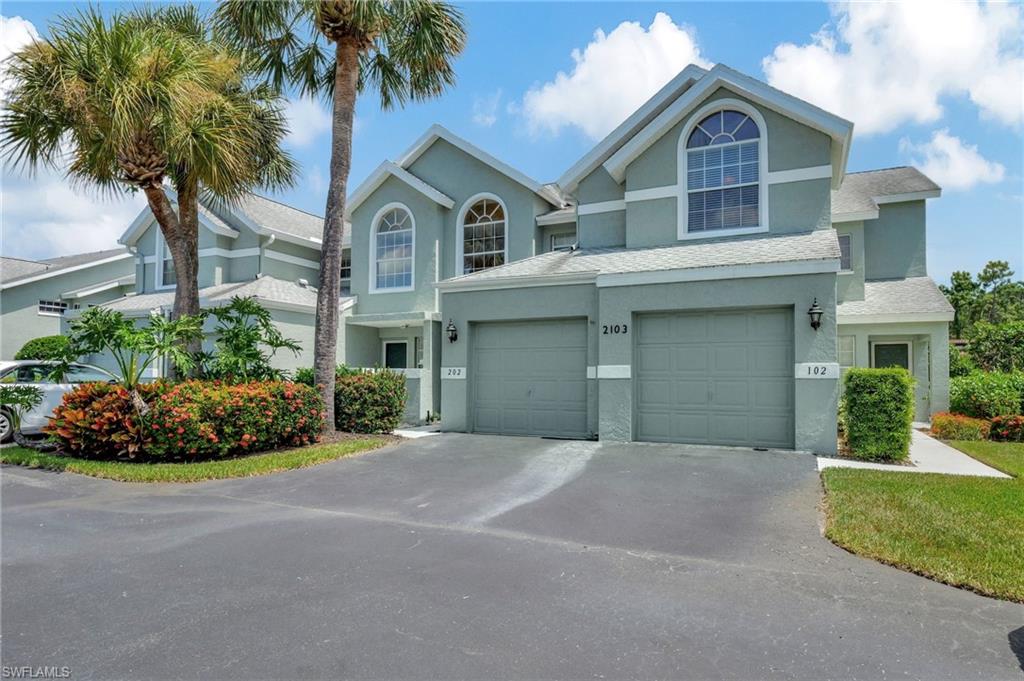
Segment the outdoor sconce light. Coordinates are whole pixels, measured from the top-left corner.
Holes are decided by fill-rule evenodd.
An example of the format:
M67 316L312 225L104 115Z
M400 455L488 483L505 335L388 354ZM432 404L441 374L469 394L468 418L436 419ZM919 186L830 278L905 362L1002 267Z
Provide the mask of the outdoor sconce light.
M823 315L824 311L818 304L816 298L815 298L811 307L807 312L807 313L810 318L810 326L816 331L821 327L821 319Z
M452 320L450 319L445 329L446 334L448 339L450 343L456 342L458 338L458 333L456 328Z

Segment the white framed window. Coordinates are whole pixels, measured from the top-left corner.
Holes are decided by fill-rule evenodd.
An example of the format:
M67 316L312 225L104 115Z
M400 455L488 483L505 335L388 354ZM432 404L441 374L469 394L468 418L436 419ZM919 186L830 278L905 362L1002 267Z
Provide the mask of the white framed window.
M458 218L457 255L456 273L469 274L505 264L508 260L507 237L508 215L504 202L494 194L482 193L471 197L463 206Z
M856 337L852 335L841 335L837 337L837 359L841 370L850 368L856 366Z
M873 368L901 367L913 372L912 343L908 341L880 341L871 343L871 364Z
M384 340L382 343L382 363L385 368L396 369L404 369L408 368L408 344L406 340Z
M374 217L370 253L370 293L409 291L413 289L414 273L414 261L415 225L412 213L403 203L393 203L382 207Z
M176 274L174 268L173 257L162 233L157 226L156 231L156 272L155 287L159 289L166 289L175 288L176 284Z
M849 234L838 234L838 239L840 250L840 272L852 272L852 236Z
M340 278L341 292L348 295L351 291L351 248L347 248L342 251Z
M563 234L552 234L550 238L550 250L553 251L569 250L576 244L576 237L575 233L565 233Z
M37 314L44 316L62 316L67 309L79 309L79 305L70 305L66 302L62 301L46 300L38 300Z
M680 199L678 238L683 239L708 238L768 231L768 213L766 124L757 109L739 100L726 99L715 101L698 110L684 129L679 141Z

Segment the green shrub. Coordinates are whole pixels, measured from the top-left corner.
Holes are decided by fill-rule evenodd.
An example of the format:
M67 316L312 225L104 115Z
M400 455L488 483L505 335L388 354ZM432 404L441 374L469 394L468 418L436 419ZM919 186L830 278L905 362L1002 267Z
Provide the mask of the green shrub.
M964 376L970 373L975 368L969 356L956 346L950 343L949 348L949 374L950 378Z
M22 347L14 356L14 360L57 360L65 355L69 344L68 337L61 335L52 335L33 339L25 343Z
M395 429L401 421L407 396L404 374L387 369L368 371L357 371L343 368L336 377L335 400L335 425L338 430L360 433L388 433Z
M84 384L66 394L46 431L60 443L62 449L82 458L107 460L129 458L141 461L214 459L315 441L323 422L322 404L316 391L310 387L283 382L271 382L228 385L217 382L189 381L175 385L160 383L139 385L138 392L149 407L144 417L133 403L131 393L121 386L101 383Z
M854 457L867 460L905 460L909 455L912 421L914 410L913 379L905 369L899 368L876 369L852 368L846 371L844 379L844 391L841 406L841 419L848 447Z
M1024 371L1024 320L999 324L979 322L970 330L968 351L974 364L978 367L989 371L1002 372Z
M932 415L931 428L931 434L941 439L950 440L988 440L991 426L988 420L969 417L961 414L947 413L937 413Z
M998 416L992 419L990 436L992 440L1011 442L1024 442L1024 416L1020 415L1008 415L1006 416Z
M54 411L53 418L43 430L60 443L61 449L80 457L101 459L134 458L141 456L145 437L143 418L133 402L132 393L120 385L98 382L81 384L63 396L62 403ZM144 402L149 403L171 388L168 383L139 384L137 391Z
M1018 413L1021 409L1021 376L995 372L974 371L967 375L951 379L950 384L950 408L952 412L959 413L978 418L991 418L997 416Z

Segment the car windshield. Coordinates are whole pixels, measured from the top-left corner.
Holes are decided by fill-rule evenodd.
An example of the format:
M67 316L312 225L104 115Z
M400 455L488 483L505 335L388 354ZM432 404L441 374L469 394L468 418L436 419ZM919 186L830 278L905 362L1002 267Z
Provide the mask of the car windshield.
M0 377L0 383L9 384L42 383L50 383L54 382L48 377L53 368L46 365L30 364L32 365L23 365L11 368Z

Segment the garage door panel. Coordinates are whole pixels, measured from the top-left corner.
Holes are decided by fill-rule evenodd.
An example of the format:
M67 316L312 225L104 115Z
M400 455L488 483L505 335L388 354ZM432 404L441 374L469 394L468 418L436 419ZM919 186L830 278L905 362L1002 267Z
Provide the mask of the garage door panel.
M473 429L478 432L524 435L548 435L570 437L587 436L586 383L587 326L585 320L551 320L530 322L486 323L474 325L472 362L471 366Z
M792 311L785 309L759 309L721 312L688 312L641 315L637 320L636 354L638 369L636 376L636 439L747 446L793 447L793 334ZM665 327L671 328L673 335L665 337ZM666 348L670 351L671 361L665 362Z

